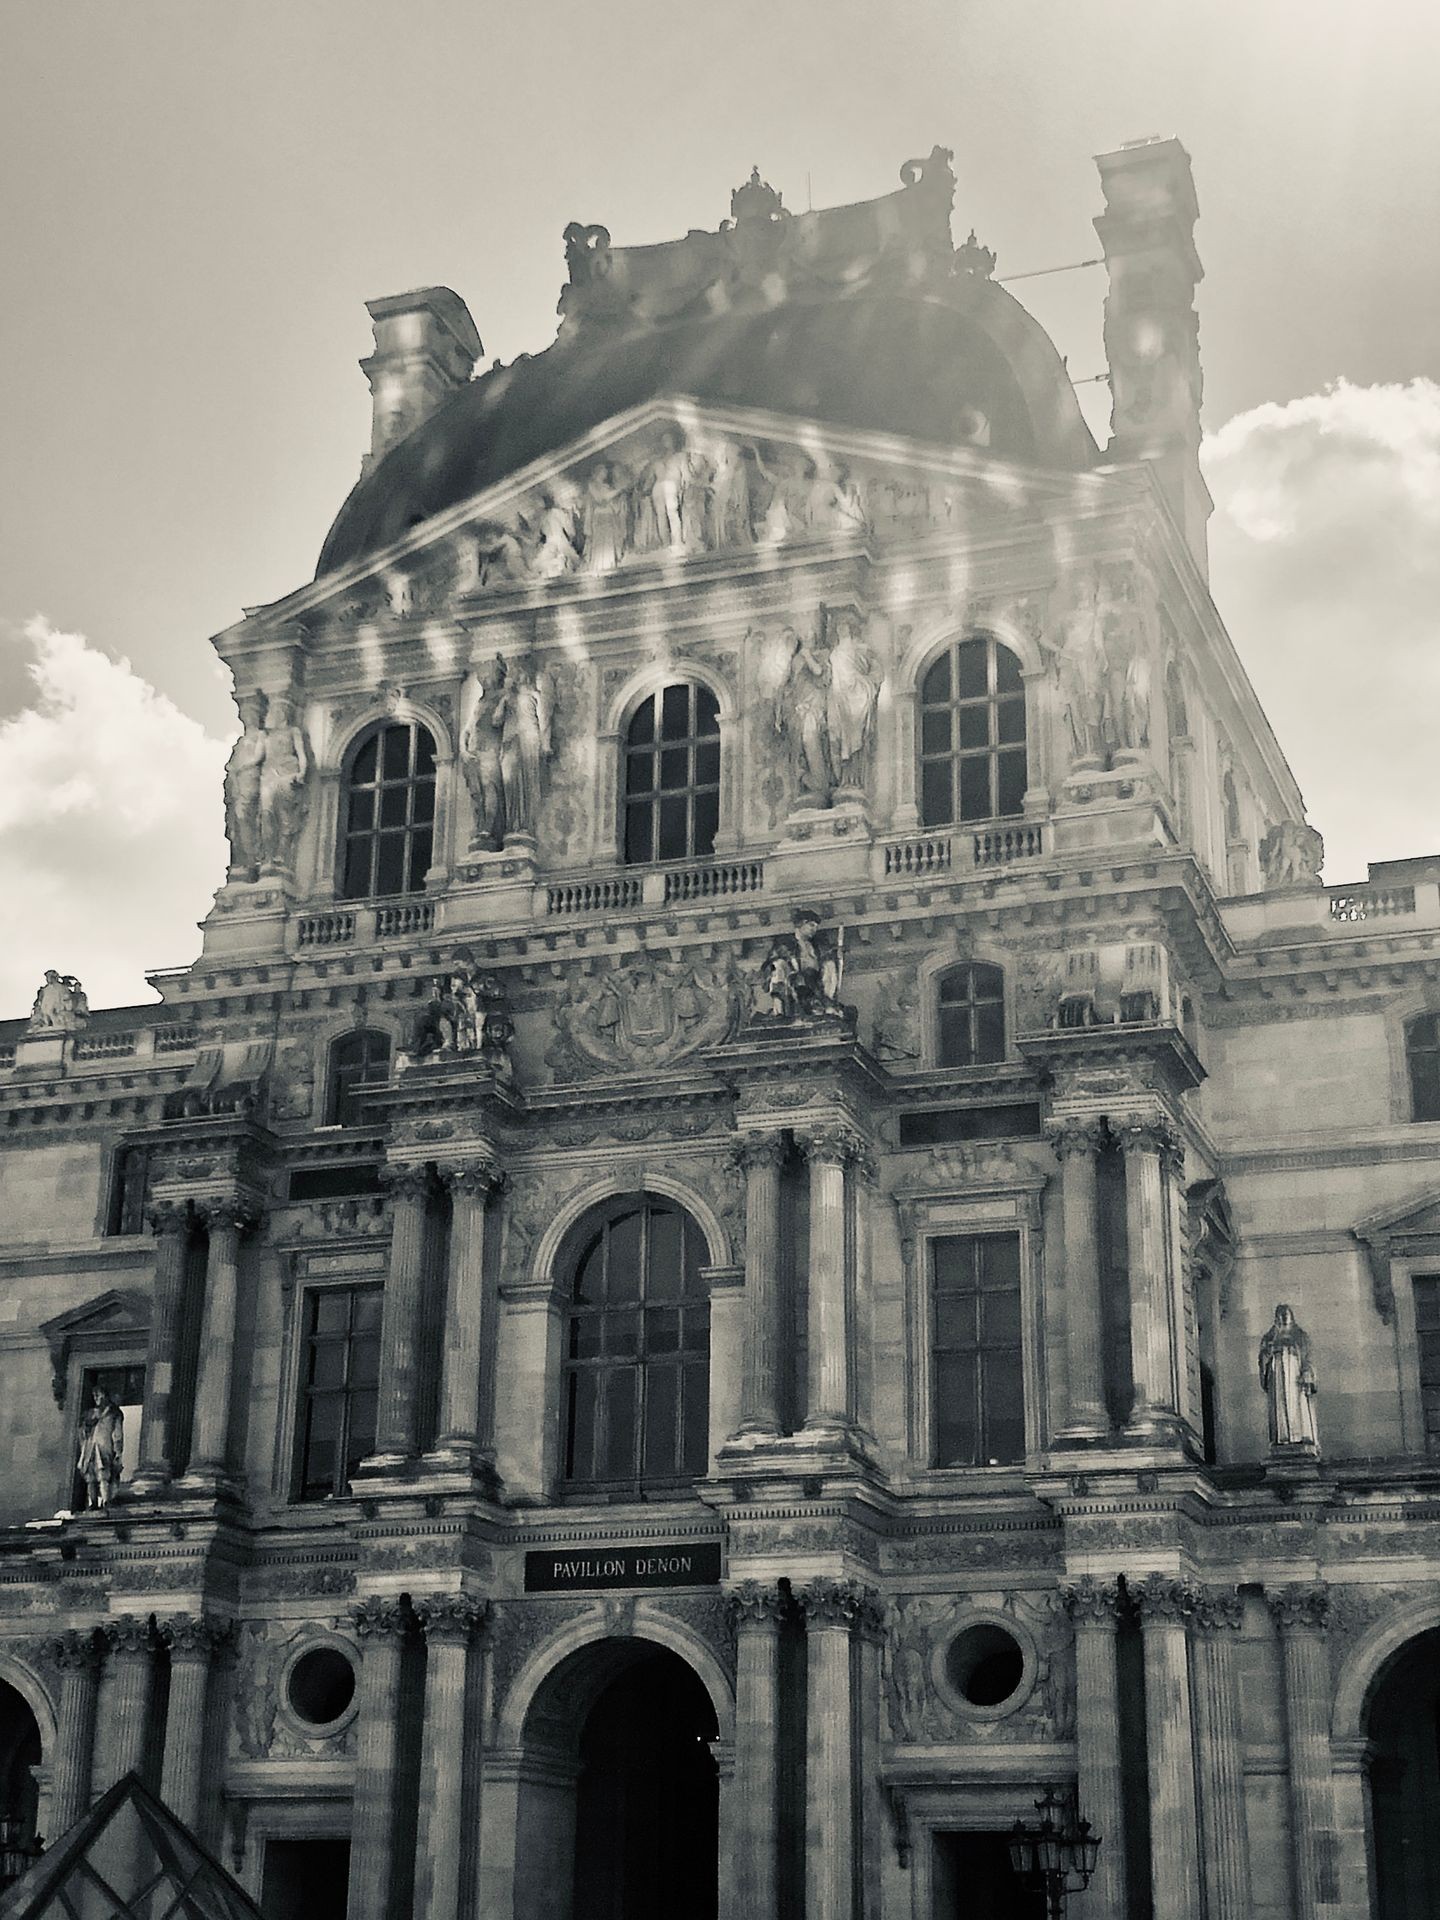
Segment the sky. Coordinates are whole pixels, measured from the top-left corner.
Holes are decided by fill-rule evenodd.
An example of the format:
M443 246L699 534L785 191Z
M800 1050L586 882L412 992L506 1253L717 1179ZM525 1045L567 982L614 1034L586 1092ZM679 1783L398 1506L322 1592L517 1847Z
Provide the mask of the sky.
M0 946L0 1017L24 1013L47 965L80 975L96 1005L149 999L142 970L187 963L224 866L219 780L235 717L207 636L306 581L368 441L366 297L440 282L467 299L491 359L541 349L553 336L567 221L603 222L623 245L717 225L753 162L796 209L870 198L896 186L900 162L940 143L955 150L957 241L973 225L1006 276L1093 258L1100 198L1092 155L1146 134L1178 134L1195 162L1205 280L1199 291L1214 594L1322 832L1332 884L1362 878L1367 861L1440 851L1433 741L1440 704L1440 182L1440 8L1407 0L777 0L605 0L603 7L532 0L0 0L0 559L0 889L9 929ZM1014 285L1080 377L1102 371L1103 273L1091 267ZM1098 382L1078 389L1102 443L1109 396Z

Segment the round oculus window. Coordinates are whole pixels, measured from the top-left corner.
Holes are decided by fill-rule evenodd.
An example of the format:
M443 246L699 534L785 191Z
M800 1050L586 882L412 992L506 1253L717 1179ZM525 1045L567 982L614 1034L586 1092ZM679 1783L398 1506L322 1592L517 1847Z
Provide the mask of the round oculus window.
M286 1688L288 1703L298 1719L312 1726L329 1726L342 1717L354 1698L356 1682L354 1667L345 1654L335 1647L320 1645L301 1655L290 1669Z
M982 1621L964 1630L950 1643L945 1656L946 1674L955 1690L967 1704L984 1710L1002 1706L1020 1689L1025 1669L1025 1655L1017 1639L998 1625Z

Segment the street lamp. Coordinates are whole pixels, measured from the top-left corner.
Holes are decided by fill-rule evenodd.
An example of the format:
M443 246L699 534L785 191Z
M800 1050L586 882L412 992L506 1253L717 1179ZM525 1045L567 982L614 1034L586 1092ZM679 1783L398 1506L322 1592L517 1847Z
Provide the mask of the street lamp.
M27 1841L24 1837L25 1823L19 1815L12 1813L0 1814L0 1890L7 1888L24 1875L43 1852L43 1844L37 1835L32 1835Z
M1038 1826L1029 1826L1017 1819L1008 1838L1008 1850L1013 1870L1025 1887L1045 1893L1049 1920L1062 1920L1067 1894L1086 1888L1095 1870L1101 1838L1091 1833L1090 1821L1080 1818L1074 1804L1061 1798L1052 1787L1034 1804L1041 1817Z

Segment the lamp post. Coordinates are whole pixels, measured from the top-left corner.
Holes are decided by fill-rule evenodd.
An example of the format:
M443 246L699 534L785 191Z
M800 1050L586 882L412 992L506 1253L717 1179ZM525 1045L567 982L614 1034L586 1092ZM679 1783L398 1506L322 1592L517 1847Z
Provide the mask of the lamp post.
M1022 1885L1045 1894L1049 1920L1063 1920L1067 1894L1087 1888L1096 1865L1101 1837L1091 1833L1089 1821L1079 1817L1077 1808L1050 1788L1034 1805L1041 1818L1037 1826L1029 1826L1017 1819L1007 1842L1012 1868Z
M24 1838L25 1822L17 1813L0 1814L0 1890L4 1890L22 1877L40 1856L43 1851L43 1844L38 1835L32 1835L28 1840Z

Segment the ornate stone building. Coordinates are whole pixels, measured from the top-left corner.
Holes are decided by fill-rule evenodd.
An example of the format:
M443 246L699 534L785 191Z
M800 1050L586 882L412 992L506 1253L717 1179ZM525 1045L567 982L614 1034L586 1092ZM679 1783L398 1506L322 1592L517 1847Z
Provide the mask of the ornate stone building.
M954 246L950 157L938 148L875 202L792 216L756 173L719 229L640 249L573 225L555 344L475 377L482 344L463 302L443 287L372 302L374 444L309 583L217 636L244 726L225 777L232 859L193 966L154 976L157 1004L99 1012L57 971L0 1039L0 1792L50 1836L133 1766L280 1917L364 1920L643 1920L661 1914L888 1920L1027 1913L1001 1837L1048 1786L1070 1791L1103 1838L1086 1920L1406 1920L1440 1910L1435 1726L1440 1603L1440 860L1391 863L1345 889L1318 884L1319 837L1207 591L1190 163L1173 140L1100 158L1113 438L1094 444L1060 358L974 238Z

